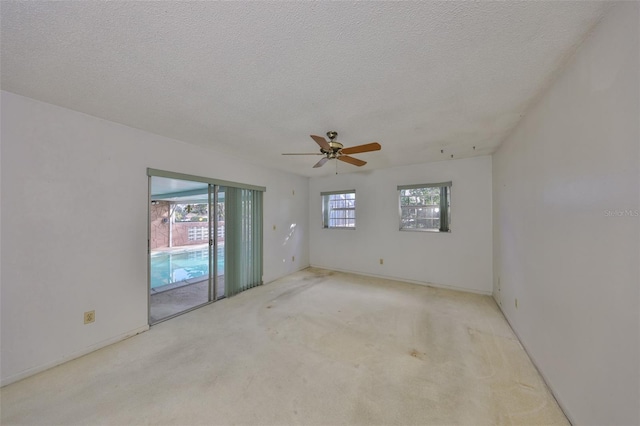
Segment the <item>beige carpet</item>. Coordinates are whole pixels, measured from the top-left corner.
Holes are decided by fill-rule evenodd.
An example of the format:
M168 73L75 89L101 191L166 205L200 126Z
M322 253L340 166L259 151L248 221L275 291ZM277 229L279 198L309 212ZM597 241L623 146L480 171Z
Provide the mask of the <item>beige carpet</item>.
M569 424L490 297L314 269L308 269L151 327L150 331L1 389L1 424L116 425L171 424L190 425L200 424L303 425L377 424L394 425Z

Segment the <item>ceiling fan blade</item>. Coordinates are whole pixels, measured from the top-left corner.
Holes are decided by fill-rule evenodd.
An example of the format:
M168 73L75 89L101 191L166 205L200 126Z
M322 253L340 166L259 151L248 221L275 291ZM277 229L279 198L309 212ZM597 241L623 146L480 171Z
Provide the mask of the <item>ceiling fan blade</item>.
M314 168L318 168L324 165L328 160L327 156L316 163L313 167Z
M319 136L315 135L310 135L310 136L321 148L326 150L328 151L332 151L331 147L324 137Z
M359 167L365 165L367 162L356 158L345 155L342 155L337 157L337 159L351 164Z
M381 149L381 145L376 142L345 148L341 149L342 154L351 154L367 152L372 151L376 151Z
M319 152L317 153L283 153L280 155L326 155L324 154Z

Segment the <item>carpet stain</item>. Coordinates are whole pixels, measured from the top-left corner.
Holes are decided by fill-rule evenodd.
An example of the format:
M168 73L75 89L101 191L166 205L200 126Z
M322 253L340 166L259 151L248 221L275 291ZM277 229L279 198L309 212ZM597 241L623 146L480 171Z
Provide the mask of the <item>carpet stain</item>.
M298 295L303 292L307 291L320 281L315 281L315 280L311 282L303 285L293 286L286 290L276 297L276 300L284 300L292 298Z

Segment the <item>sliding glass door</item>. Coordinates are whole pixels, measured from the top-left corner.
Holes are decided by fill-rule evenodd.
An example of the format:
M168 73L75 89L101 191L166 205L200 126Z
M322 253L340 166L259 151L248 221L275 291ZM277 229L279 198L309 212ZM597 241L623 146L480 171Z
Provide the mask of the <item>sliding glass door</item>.
M211 248L209 242L210 228L209 185L204 183L152 176L151 181L149 261L150 265L149 302L149 317L151 324L210 302L210 283L211 279L210 268Z
M149 279L149 323L153 324L256 286L262 284L262 193L264 188L222 181L149 169L149 259L148 263Z

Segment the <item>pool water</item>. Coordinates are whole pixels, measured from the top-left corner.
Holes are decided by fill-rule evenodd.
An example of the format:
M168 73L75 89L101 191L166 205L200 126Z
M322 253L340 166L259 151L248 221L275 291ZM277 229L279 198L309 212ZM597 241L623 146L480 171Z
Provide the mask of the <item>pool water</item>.
M203 280L209 275L208 248L200 248L192 250L187 250L176 252L157 252L151 254L151 288L155 288L196 278L203 277ZM220 275L224 273L224 245L219 245L217 249L217 273Z

